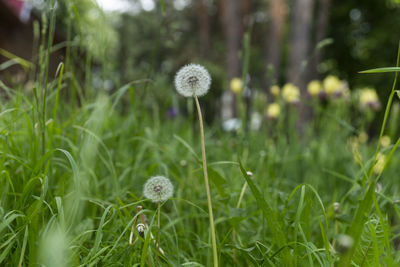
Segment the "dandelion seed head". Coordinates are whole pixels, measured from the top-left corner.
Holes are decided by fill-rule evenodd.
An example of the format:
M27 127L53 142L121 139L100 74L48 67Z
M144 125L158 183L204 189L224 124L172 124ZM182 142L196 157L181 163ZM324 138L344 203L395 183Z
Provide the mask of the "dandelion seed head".
M147 181L144 186L143 193L145 197L152 200L152 202L158 203L161 202L165 201L173 195L173 186L169 179L163 176L156 176L152 177L148 180Z
M178 93L186 97L191 97L195 95L197 96L201 96L205 95L208 91L210 87L211 83L211 78L207 70L203 66L196 64L190 64L181 68L177 73L175 77L175 86Z
M346 253L348 250L352 248L354 244L354 240L351 236L343 234L340 234L338 237L337 242L338 240L338 251L342 253Z
M337 215L338 214L340 213L340 203L339 202L335 202L333 203L334 211Z
M144 232L145 228L145 225L141 223L139 223L136 227L138 232L140 233Z

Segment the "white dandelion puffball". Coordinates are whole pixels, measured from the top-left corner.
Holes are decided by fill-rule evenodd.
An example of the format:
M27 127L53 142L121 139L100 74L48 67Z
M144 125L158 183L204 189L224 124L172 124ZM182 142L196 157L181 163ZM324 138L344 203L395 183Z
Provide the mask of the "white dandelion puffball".
M171 197L172 197L173 193L173 186L170 180L167 178L163 176L155 176L148 179L144 186L143 193L145 197L152 200L152 202L158 203L166 200Z
M211 83L211 78L207 70L203 66L196 64L190 64L181 68L177 73L175 77L175 86L178 93L186 97L201 96L205 95L208 91L210 87Z

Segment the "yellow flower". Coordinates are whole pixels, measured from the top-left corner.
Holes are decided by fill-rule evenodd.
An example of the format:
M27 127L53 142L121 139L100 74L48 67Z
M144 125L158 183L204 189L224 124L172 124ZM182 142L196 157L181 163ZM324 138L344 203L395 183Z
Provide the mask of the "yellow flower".
M324 89L327 94L330 95L334 93L338 90L339 90L341 86L341 82L336 76L330 75L324 79L323 84Z
M360 98L359 102L361 107L370 107L374 109L378 109L380 106L380 104L378 96L374 88L363 88L365 89L361 90Z
M282 89L282 96L285 101L289 103L295 103L299 102L300 98L300 93L299 88L292 84L292 83L288 83L284 85Z
M391 140L389 136L387 135L383 135L385 136L382 136L381 140L381 144L383 148L387 147L391 144Z
M270 90L271 94L276 98L278 98L280 94L280 90L279 86L275 85L271 87Z
M321 82L317 80L310 81L307 87L307 90L310 95L314 97L318 96L318 95L320 92L322 87Z
M360 142L361 143L366 143L368 141L368 137L369 138L367 133L365 132L361 132L358 137L358 139Z
M236 94L240 93L242 90L243 84L241 79L239 78L233 78L230 82L230 89Z
M380 153L378 153L377 158L376 164L375 165L373 169L374 173L379 174L383 171L385 164L386 160L386 156L384 154Z
M279 116L280 112L280 107L278 103L273 103L269 105L268 106L266 110L266 114L268 118L276 119Z

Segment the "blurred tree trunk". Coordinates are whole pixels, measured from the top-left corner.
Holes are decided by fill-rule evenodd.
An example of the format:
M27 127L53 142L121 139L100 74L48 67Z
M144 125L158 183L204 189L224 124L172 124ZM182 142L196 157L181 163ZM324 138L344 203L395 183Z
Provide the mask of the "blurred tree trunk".
M331 0L320 0L319 3L318 11L317 12L318 16L316 24L315 35L315 42L316 46L323 40L324 40L326 36L326 32L328 24L329 18L329 13L331 2ZM316 52L315 56L312 61L310 68L310 80L313 79L317 79L318 77L318 66L321 62L323 57L322 50L323 49L317 49Z
M270 0L269 13L271 19L270 22L265 46L266 48L266 56L267 68L266 73L272 75L268 75L265 86L267 90L272 84L276 83L279 77L279 73L280 69L282 54L282 44L284 33L284 24L286 20L287 8L285 0ZM270 69L272 71L270 74Z
M309 59L311 38L311 32L313 9L313 0L295 0L294 3L291 23L289 57L288 76L288 80L300 88L302 98L308 98L306 89L307 81L307 73L305 70L305 62ZM299 108L300 110L300 124L302 124L310 118L310 109L305 105L301 103Z
M221 0L221 11L224 16L223 21L223 26L226 38L227 56L227 69L229 81L230 80L235 77L241 77L239 56L239 52L242 34L241 1ZM222 109L222 116L224 120L229 118L236 117L237 113L236 108L236 101L235 96L232 91L229 90L224 92L223 98Z
M243 21L242 30L242 34L247 31L249 24L250 13L251 5L251 0L242 0L242 23Z
M210 46L210 38L209 17L209 7L208 0L199 0L197 1L198 5L198 19L200 34L200 51L202 55L202 56L207 57L209 56Z

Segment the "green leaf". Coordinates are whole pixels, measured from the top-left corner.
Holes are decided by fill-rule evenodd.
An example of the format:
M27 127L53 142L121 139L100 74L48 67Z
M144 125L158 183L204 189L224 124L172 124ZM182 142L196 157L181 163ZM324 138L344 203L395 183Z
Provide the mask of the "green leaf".
M220 173L213 168L212 167L208 167L208 173L211 181L215 186L215 187L217 190L219 195L223 198L229 197L228 196L228 194L227 194L225 189L227 185L227 181L226 180Z
M354 244L350 251L341 258L338 266L346 267L351 266L351 261L353 257L360 242L361 237L364 227L364 225L370 212L373 202L376 184L376 179L370 185L366 194L365 195L364 199L361 200L359 204L354 218L352 224L347 232L354 240Z
M269 203L265 201L264 197L259 189L251 179L248 175L241 162L239 160L240 169L250 188L257 202L258 206L262 211L272 234L274 240L280 249L282 248L283 259L285 263L285 266L292 266L292 262L291 257L287 249L283 248L287 246L286 237L283 231L283 228L279 221L277 212L273 210Z
M367 70L361 71L358 73L378 73L395 72L400 72L400 67L384 67L382 68L378 68Z
M236 208L228 207L229 213L229 221L233 226L237 227L242 221L246 219L248 214L246 213L246 209L242 208Z

